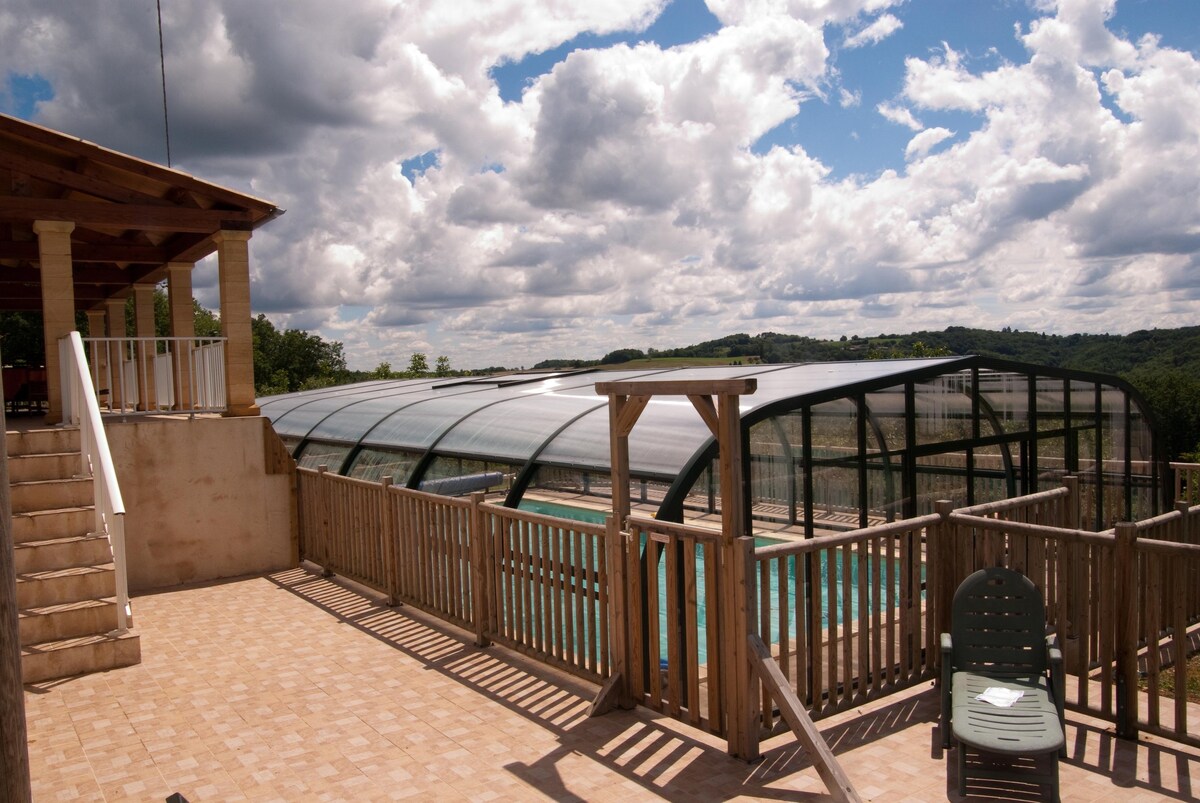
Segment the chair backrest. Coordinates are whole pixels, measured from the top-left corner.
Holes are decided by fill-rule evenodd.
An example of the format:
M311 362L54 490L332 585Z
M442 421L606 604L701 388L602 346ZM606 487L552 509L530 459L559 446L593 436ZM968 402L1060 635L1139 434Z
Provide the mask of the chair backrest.
M995 675L1030 675L1044 673L1047 667L1045 609L1041 594L1029 579L1016 571L1000 567L977 570L964 580L953 597L951 630L953 670L979 672Z

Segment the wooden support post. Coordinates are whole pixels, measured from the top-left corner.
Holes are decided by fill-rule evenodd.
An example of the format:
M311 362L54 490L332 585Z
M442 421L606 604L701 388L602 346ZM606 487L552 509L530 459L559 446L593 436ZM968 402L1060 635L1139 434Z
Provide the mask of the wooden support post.
M491 596L488 592L491 585L491 561L487 560L488 551L485 542L487 538L486 527L482 507L487 495L481 491L470 494L471 504L469 526L470 550L472 577L472 614L475 627L475 645L482 648L490 645Z
M937 585L936 594L929 596L936 608L935 615L936 630L938 634L950 631L952 601L958 582L955 569L957 563L956 540L954 536L954 528L949 518L954 508L953 502L949 500L937 500L934 504L935 511L942 519L929 529L937 543L936 548L939 559L933 570ZM940 650L934 660L940 665ZM935 674L935 678L940 678L940 674Z
M393 485L394 478L389 474L381 479L380 514L383 558L385 563L384 572L388 607L394 607L400 604L396 553L397 529L389 488Z
M15 578L15 566L6 441L0 443L0 800L22 802L31 801L31 781L27 743L27 732L21 671L21 658ZM4 400L0 391L0 435L5 431Z
M856 803L861 800L853 785L819 732L765 644L756 634L751 634L747 640L754 672L762 683L767 686L778 705L782 716L811 757L814 765L834 800L840 803Z
M1137 538L1137 525L1123 521L1115 526L1114 578L1116 613L1116 692L1117 737L1136 741L1138 716L1137 661L1137 649L1139 608L1137 595L1138 587L1138 564L1135 546Z

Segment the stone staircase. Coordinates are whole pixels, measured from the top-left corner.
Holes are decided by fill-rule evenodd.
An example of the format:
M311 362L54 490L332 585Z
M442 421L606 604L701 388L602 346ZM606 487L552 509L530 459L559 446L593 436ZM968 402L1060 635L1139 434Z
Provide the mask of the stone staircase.
M13 522L13 534L23 682L31 683L140 663L140 637L132 631L114 635L117 624L116 577L112 553L107 536L94 534L93 479L75 477L82 471L78 429L57 428L6 433Z

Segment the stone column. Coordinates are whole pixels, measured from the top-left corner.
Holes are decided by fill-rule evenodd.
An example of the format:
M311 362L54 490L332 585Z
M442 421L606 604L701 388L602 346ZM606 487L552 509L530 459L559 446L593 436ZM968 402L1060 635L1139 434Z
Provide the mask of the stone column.
M248 245L251 233L247 231L223 230L214 235L218 256L220 304L222 335L227 339L225 345L225 371L227 416L244 416L259 415L259 409L255 401Z
M154 290L156 286L149 284L135 284L133 288L134 296L134 312L135 334L140 339L136 348L137 367L136 371L139 399L137 409L144 411L158 409L155 379L155 360L157 353L155 341ZM140 340L146 338L150 340Z
M109 356L108 360L110 397L112 409L119 410L124 408L126 401L124 364L125 352L122 342L110 341L108 346ZM107 317L107 337L111 339L123 339L127 337L126 322L126 300L122 298L110 298L105 301Z
M186 338L186 341L172 341L175 401L174 409L189 410L193 408L192 373L192 339L195 335L195 317L192 286L192 271L195 263L172 262L167 264L168 276L168 292L170 323L170 333L173 338Z
M43 322L45 349L46 383L49 405L45 423L59 423L63 415L61 368L59 354L59 339L74 330L75 309L70 235L74 228L73 222L37 220L33 224L33 231L38 235L39 259L41 278Z
M108 374L108 349L102 344L93 343L87 350L91 365L91 374L99 402L102 410L110 403L110 390L111 386ZM106 315L104 309L93 309L86 312L88 323L89 338L102 338L106 336Z

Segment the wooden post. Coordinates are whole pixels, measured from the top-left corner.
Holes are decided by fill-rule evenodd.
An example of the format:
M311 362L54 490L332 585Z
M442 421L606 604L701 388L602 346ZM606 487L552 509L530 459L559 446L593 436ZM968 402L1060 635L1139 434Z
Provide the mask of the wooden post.
M389 489L393 484L394 480L393 476L387 475L381 479L381 506L380 515L383 543L384 574L388 597L387 601L388 607L394 607L400 604L396 553L397 529L390 496Z
M31 780L28 755L26 723L21 672L21 657L15 579L15 566L6 442L0 442L0 799L18 803L31 800ZM4 400L0 389L0 435L5 431Z
M949 500L937 500L934 504L935 511L941 518L937 525L929 528L937 542L936 549L939 559L933 574L937 584L936 594L929 596L936 608L935 615L936 629L938 634L950 631L952 602L957 583L955 567L957 566L957 540L954 536L954 529L949 519L954 507L953 502ZM940 651L937 651L936 661L940 670ZM934 676L940 681L940 673Z
M1138 570L1136 549L1137 525L1123 521L1115 526L1114 578L1116 613L1116 693L1117 737L1136 741L1138 715L1137 678L1138 598Z
M490 562L486 560L487 552L485 548L486 527L484 523L484 513L481 507L486 498L486 493L479 491L471 494L470 498L471 504L469 524L470 551L472 575L472 614L475 625L475 645L482 648L490 645L489 626L491 615L491 600L489 592L491 571Z

